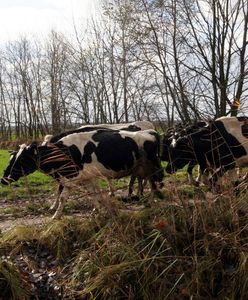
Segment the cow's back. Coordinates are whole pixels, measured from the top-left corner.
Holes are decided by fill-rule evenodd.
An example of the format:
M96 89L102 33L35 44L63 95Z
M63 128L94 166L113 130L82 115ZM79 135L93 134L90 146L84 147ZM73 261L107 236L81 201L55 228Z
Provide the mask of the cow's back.
M100 129L118 130L135 131L154 129L155 129L154 125L149 121L137 121L130 123L110 124L94 124L84 125L78 128L71 130L66 131L54 136L49 134L44 137L43 145L49 142L54 143L58 141L62 138L68 135L75 133L85 132L89 132Z

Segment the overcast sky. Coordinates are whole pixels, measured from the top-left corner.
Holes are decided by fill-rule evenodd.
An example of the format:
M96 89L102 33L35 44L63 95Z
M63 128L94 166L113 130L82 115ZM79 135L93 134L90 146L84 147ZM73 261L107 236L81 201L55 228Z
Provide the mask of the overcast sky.
M44 36L52 29L65 32L65 33L72 32L73 24L73 19L78 27L81 24L85 24L87 19L91 18L91 15L96 13L100 0L0 0L0 42L1 44L9 40L14 40L18 39L18 36L23 35L35 34L37 36Z

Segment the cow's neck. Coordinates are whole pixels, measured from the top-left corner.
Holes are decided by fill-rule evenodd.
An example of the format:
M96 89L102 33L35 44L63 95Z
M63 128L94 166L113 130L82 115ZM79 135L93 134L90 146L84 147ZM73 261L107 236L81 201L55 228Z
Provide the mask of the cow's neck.
M68 178L73 177L77 175L80 169L79 165L76 164L73 160L68 149L65 146L63 149L59 147L54 144L48 144L50 145L43 146L39 146L38 148L39 156L38 154L39 159L38 166L40 170L44 173L53 177L57 179L61 177L66 177Z

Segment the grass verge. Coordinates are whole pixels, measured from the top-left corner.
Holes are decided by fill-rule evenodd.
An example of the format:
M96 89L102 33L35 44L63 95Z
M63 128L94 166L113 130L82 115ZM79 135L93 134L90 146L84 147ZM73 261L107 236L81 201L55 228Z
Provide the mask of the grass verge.
M28 247L32 247L38 253L45 250L67 269L62 279L58 279L61 286L66 286L63 292L64 297L94 299L196 299L246 299L248 288L248 268L247 264L248 252L248 206L246 192L237 197L231 192L226 192L221 195L210 198L208 194L198 193L189 201L189 194L171 187L171 192L167 196L167 200L159 200L147 208L142 207L138 210L126 209L111 210L110 204L106 213L85 218L65 217L58 221L52 221L40 226L32 226L15 228L1 235L0 242L1 251L10 252L12 256L24 251Z

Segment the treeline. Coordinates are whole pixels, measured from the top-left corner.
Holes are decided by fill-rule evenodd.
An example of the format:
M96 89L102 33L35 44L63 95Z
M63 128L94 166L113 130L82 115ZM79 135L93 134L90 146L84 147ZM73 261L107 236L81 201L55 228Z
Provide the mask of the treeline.
M101 19L91 21L86 31L81 31L76 27L73 38L54 31L44 40L22 38L1 47L0 60L0 133L2 139L25 138L36 138L47 133L56 133L68 128L90 123L116 123L142 119L164 121L170 126L178 119L184 122L194 119L216 117L228 114L231 109L234 115L238 111L245 114L247 107L247 54L248 0L242 0L193 0L105 0L102 4L102 14Z

